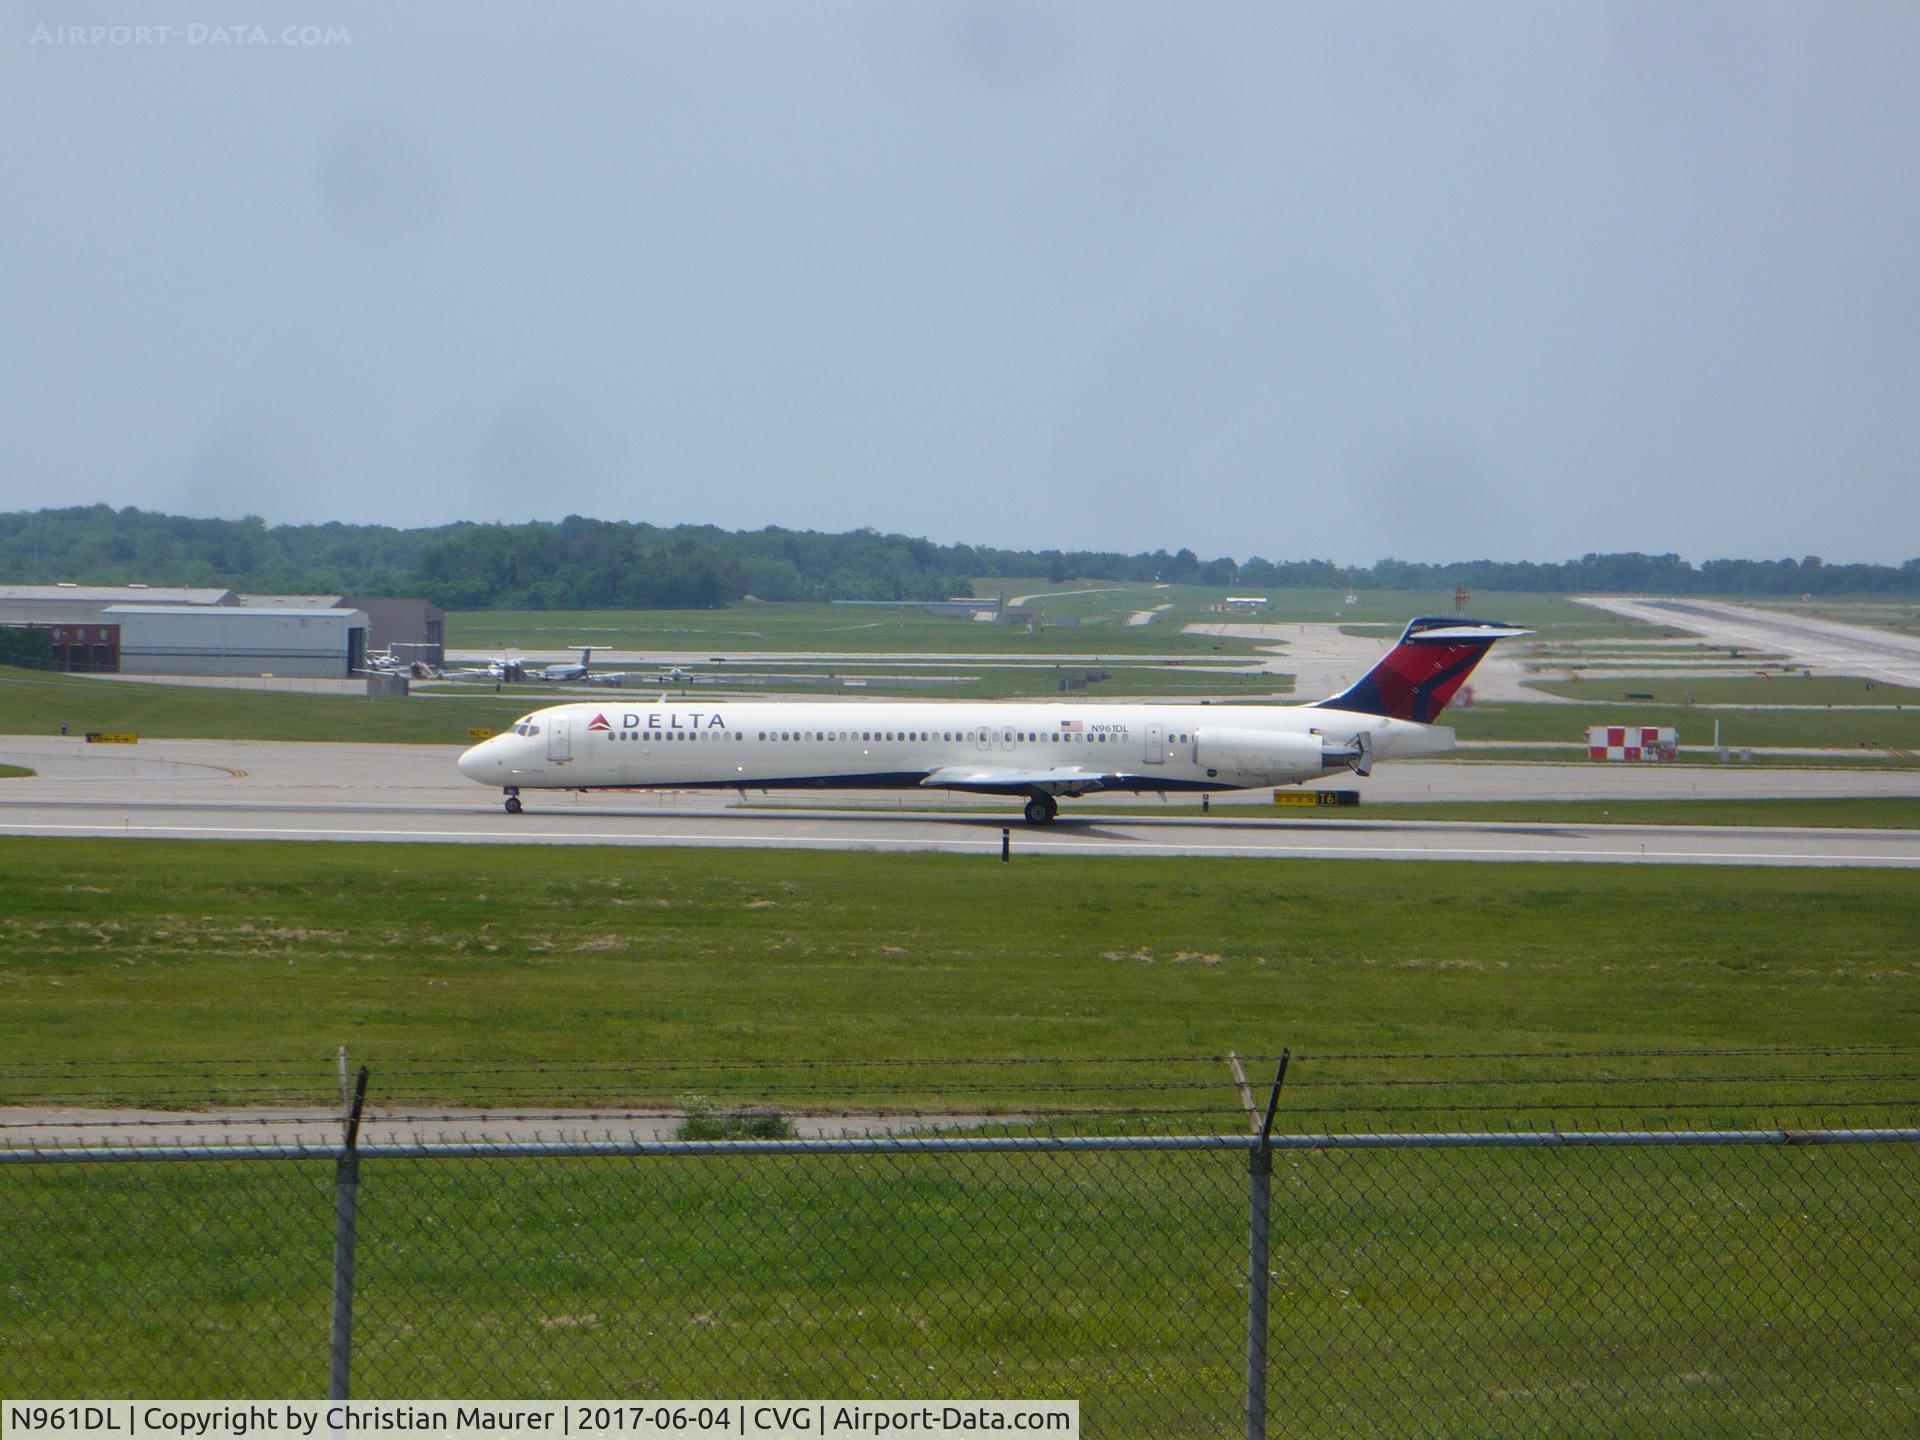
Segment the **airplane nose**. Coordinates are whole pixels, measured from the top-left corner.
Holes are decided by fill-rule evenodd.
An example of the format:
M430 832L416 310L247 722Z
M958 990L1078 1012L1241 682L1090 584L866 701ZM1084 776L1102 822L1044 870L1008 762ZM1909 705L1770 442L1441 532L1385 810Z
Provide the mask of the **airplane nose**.
M487 754L490 742L484 741L467 749L458 759L457 766L462 775L471 780L485 782L491 779L491 772L494 768L492 755Z

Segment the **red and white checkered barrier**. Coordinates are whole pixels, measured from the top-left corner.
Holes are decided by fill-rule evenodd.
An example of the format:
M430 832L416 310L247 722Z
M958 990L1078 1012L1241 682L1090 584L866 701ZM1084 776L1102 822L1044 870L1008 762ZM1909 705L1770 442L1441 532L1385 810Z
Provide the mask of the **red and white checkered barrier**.
M1675 759L1677 752L1677 729L1673 727L1594 726L1589 728L1587 738L1589 758L1596 760L1629 761L1661 761Z

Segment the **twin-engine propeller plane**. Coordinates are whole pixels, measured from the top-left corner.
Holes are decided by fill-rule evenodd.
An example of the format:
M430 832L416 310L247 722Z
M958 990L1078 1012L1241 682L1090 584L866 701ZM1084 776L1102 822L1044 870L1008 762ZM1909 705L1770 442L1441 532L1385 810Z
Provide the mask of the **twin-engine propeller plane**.
M1503 624L1455 617L1424 617L1411 621L1396 646L1348 690L1327 700L1302 706L914 702L667 702L615 708L589 702L544 707L464 753L457 764L463 776L504 790L506 811L519 814L523 790L684 788L771 789L932 789L1026 797L1025 818L1035 825L1055 820L1059 798L1104 792L1208 792L1298 783L1347 770L1364 777L1379 760L1443 753L1453 748L1453 731L1432 722L1497 640L1533 632Z

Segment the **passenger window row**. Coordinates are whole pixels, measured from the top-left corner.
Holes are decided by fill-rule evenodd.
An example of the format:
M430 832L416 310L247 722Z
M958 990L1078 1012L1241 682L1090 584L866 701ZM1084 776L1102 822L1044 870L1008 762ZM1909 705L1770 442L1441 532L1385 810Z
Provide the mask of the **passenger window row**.
M775 732L761 731L755 737L761 741L790 742L848 742L857 739L862 742L908 742L929 741L935 738L935 732L862 732L834 731ZM744 733L727 731L610 731L607 738L612 741L634 741L646 738L667 742L742 741ZM1117 742L1121 737L1104 734L1017 732L1010 736L1013 741L1064 744ZM938 738L944 741L980 741L984 732L970 730L962 732L940 732ZM539 734L538 725L518 724L511 728L518 734L530 736ZM1189 743L1189 734L1179 733L1168 737L1170 743ZM985 732L985 738L992 739L992 732Z
M857 740L861 742L911 742L930 741L937 738L943 741L977 741L983 738L982 731L971 730L962 732L933 732L910 731L894 732L808 731L759 731L756 740L775 742L847 742ZM1122 737L1102 733L1090 735L1066 733L1017 732L1006 738L1019 742L1060 743L1117 743ZM1169 743L1188 743L1189 737L1185 732L1168 736ZM993 732L986 732L984 738L993 739Z
M608 731L608 739L616 741L633 741L650 737L657 740L673 742L712 741L738 741L744 738L741 733L718 731L686 732L661 731Z

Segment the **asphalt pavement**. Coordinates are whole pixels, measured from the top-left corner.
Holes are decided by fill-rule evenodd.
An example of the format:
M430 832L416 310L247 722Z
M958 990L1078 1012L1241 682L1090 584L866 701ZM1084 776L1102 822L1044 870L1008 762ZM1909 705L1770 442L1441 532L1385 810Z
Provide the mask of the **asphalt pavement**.
M142 741L138 756L61 737L0 737L0 760L45 771L38 776L0 781L0 833L52 836L811 849L999 854L1004 827L1012 854L1160 855L1920 867L1920 831L1369 820L1364 811L1276 812L1264 792L1251 792L1203 817L1121 815L1115 804L1142 805L1134 796L1069 801L1055 826L1027 827L1010 802L1002 814L973 799L850 793L798 804L786 795L740 797L729 792L528 792L526 814L507 817L495 792L463 780L454 768L457 747L217 741ZM1920 770L1401 762L1353 784L1372 800L1712 798L1920 793Z

